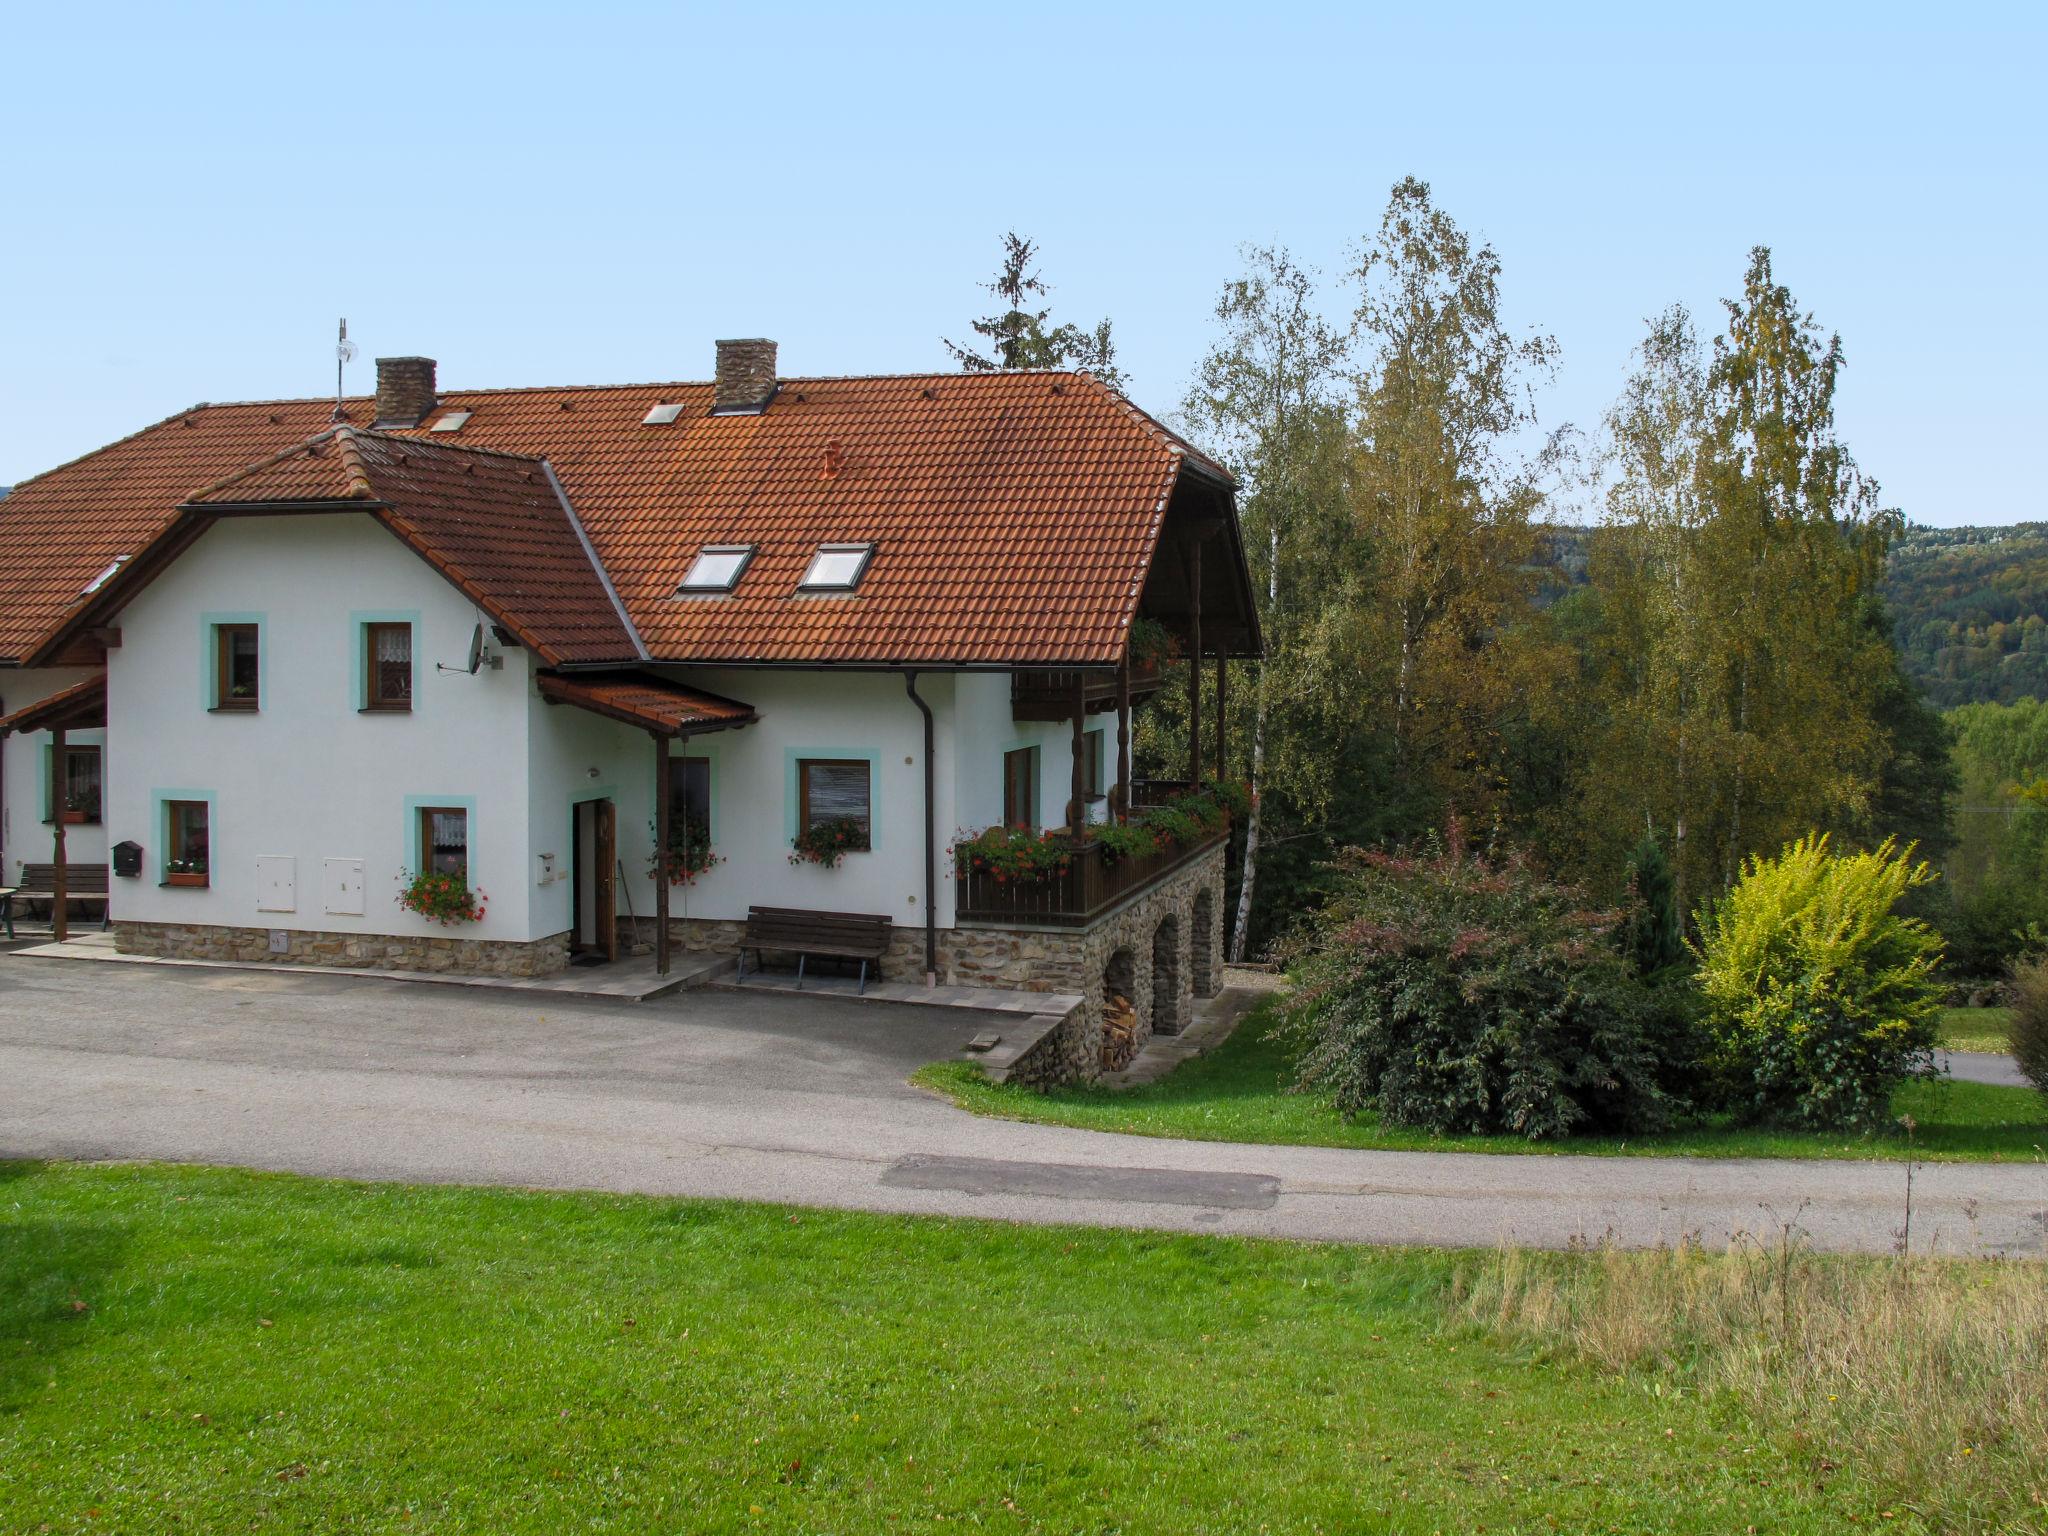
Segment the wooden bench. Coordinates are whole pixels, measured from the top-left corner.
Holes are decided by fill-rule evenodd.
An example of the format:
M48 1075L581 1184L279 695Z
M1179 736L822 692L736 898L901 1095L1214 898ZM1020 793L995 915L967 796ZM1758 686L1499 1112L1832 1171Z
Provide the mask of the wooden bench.
M863 996L870 962L878 963L889 947L894 923L889 915L854 914L754 906L750 910L740 949L738 980L744 980L746 951L755 951L757 972L763 951L791 952L798 955L797 987L801 989L807 957L816 955L861 961L860 990Z
M66 870L66 888L67 906L71 900L98 901L101 906L103 931L109 926L109 866L101 864L68 864ZM39 902L54 904L55 865L51 863L23 863L21 881L8 898L4 915L8 937L13 938L13 904Z

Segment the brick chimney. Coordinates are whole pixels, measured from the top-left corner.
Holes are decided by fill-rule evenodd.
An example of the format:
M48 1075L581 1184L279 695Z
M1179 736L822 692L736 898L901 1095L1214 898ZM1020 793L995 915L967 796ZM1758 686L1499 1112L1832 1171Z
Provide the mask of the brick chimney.
M374 426L408 428L418 426L436 405L436 361L428 357L407 356L376 358L377 378Z
M762 413L777 388L776 369L777 345L772 339L717 340L713 415Z

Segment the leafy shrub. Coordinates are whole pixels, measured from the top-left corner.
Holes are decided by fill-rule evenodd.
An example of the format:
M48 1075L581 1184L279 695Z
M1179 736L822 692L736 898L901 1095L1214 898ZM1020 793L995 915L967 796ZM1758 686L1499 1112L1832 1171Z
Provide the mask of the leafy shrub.
M1892 1093L1910 1074L1932 1070L1943 990L1935 976L1943 946L1931 927L1894 910L1904 895L1937 877L1889 839L1874 851L1843 855L1830 852L1828 837L1808 834L1774 858L1751 856L1736 887L1702 917L1698 977L1731 1107L1746 1119L1830 1130L1872 1130L1887 1122Z
M1617 915L1594 911L1578 889L1544 880L1518 859L1494 863L1465 853L1454 834L1450 848L1434 843L1423 856L1396 856L1348 850L1333 868L1334 893L1296 953L1297 987L1284 1007L1282 1028L1300 1048L1296 1088L1331 1095L1346 1116L1375 1108L1385 1121L1442 1134L1515 1134L1534 1139L1577 1133L1650 1130L1667 1122L1673 1105L1660 1083L1657 1008L1612 941Z
M2035 958L2014 967L2012 1019L2010 1029L2012 1051L2022 1073L2043 1095L2048 1095L2048 958Z
M1179 643L1163 623L1148 617L1133 619L1130 629L1129 650L1132 663L1139 668L1151 668L1177 657L1179 653Z

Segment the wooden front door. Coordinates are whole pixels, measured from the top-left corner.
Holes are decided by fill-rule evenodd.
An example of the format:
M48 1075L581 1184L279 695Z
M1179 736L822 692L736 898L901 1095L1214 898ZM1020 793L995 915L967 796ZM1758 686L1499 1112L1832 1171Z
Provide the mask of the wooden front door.
M593 874L595 933L596 947L603 951L608 961L616 961L618 957L615 872L617 867L615 806L611 800L605 799L594 803Z

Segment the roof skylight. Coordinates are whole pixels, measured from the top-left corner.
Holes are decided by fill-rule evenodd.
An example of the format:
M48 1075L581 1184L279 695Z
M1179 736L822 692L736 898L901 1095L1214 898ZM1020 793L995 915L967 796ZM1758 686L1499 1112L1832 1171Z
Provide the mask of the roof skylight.
M703 546L677 588L678 593L728 592L733 590L753 555L755 546L749 545Z
M800 590L825 591L829 590L850 591L856 588L874 551L874 545L869 543L822 544L813 557L799 585Z
M117 573L130 557L124 554L119 555L83 588L81 595L90 595L96 593Z
M642 425L664 425L673 424L679 417L684 407L681 403L658 403L651 408L643 419Z
M455 409L442 414L433 424L430 430L436 433L450 433L460 431L471 418L474 413L466 409Z

